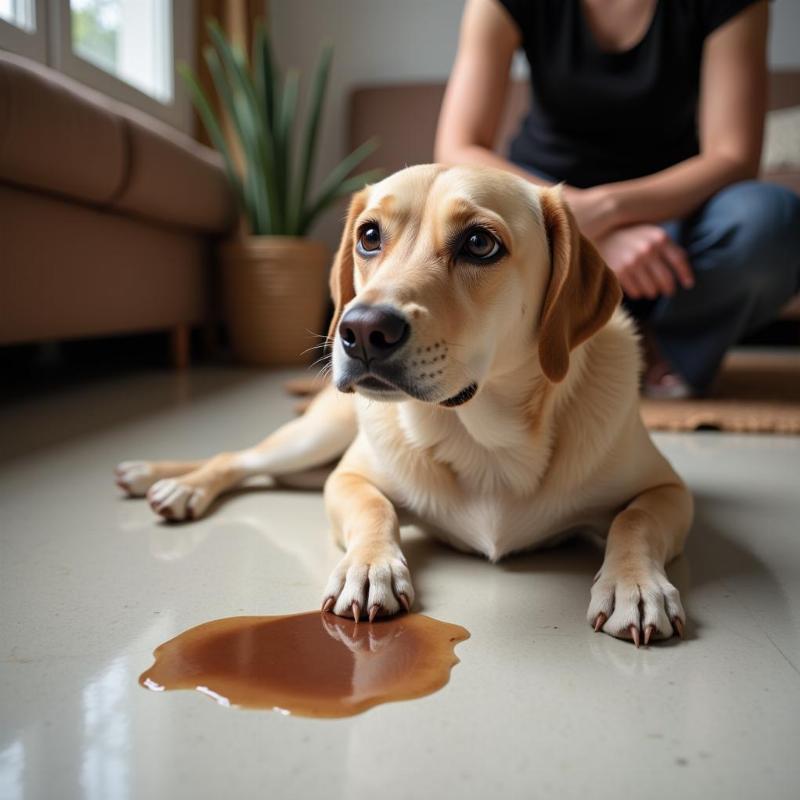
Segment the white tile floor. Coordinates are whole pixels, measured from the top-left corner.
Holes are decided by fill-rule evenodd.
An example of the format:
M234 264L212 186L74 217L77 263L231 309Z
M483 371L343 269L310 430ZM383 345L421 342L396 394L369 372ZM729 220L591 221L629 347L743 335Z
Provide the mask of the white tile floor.
M601 555L581 543L492 565L444 549L413 533L407 548L420 601L419 610L470 629L448 687L426 699L378 707L354 718L326 721L224 709L194 693L150 694L135 683L156 645L196 623L237 614L281 613L314 609L334 558L319 494L260 490L238 493L202 522L178 527L156 523L144 502L121 500L110 477L113 463L125 457L197 456L246 444L292 414L277 376L239 370L201 370L184 377L166 373L110 379L0 408L0 798L275 798L544 797L795 798L800 796L800 439L708 434L658 436L658 442L690 484L698 499L698 517L686 555L670 567L691 618L688 641L639 650L591 631L584 619L590 581Z

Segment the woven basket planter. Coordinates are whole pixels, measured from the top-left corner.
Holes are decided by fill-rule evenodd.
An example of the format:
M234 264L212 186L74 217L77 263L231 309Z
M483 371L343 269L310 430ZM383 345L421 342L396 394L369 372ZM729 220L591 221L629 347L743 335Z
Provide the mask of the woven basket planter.
M262 236L244 238L222 244L220 254L226 318L232 349L237 360L247 364L276 366L309 364L317 351L308 349L321 342L317 335L323 332L328 291L326 278L329 262L329 251L322 243L296 237Z

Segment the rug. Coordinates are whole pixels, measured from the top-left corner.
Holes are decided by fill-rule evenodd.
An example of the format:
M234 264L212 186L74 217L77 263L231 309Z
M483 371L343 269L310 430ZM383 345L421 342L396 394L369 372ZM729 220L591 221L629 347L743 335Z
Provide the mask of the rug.
M730 354L726 359L711 395L702 399L680 400L642 400L641 413L646 426L651 430L672 431L687 431L706 429L736 432L800 434L800 354L795 349L784 353L742 350Z

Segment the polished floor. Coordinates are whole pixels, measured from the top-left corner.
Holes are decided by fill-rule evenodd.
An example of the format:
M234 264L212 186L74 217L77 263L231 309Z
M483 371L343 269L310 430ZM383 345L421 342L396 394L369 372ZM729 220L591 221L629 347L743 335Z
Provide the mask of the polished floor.
M407 548L421 611L471 631L447 687L426 698L376 707L361 715L339 720L304 719L268 712L225 709L194 692L153 693L136 685L156 645L201 622L239 614L277 614L314 609L337 553L329 543L320 495L260 488L237 492L197 523L177 526L157 522L144 502L122 499L112 481L111 467L122 458L192 457L243 446L293 414L279 374L227 369L200 369L183 376L167 372L108 378L15 400L0 407L0 798L90 798L94 800L180 798L607 798L795 798L800 796L800 438L698 434L655 437L696 494L698 514L687 552L669 568L689 613L688 639L641 649L593 632L584 619L590 581L601 553L579 542L494 565L450 551L409 530Z

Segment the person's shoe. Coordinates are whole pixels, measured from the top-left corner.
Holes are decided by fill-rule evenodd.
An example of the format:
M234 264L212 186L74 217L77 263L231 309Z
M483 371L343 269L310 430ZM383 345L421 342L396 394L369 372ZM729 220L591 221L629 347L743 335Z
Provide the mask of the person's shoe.
M643 395L648 398L662 400L666 399L673 400L690 398L693 393L691 387L678 375L670 370L669 364L664 363L654 365L648 369L643 381L642 390Z

